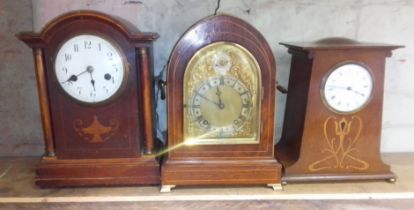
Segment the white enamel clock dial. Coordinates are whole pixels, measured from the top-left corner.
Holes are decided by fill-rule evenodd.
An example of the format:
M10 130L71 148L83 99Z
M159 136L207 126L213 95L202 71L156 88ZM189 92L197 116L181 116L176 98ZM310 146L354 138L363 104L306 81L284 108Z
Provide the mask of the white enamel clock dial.
M57 79L64 91L74 98L82 102L89 103L96 103L104 101L115 95L122 85L124 77L126 73L123 58L115 46L105 39L95 35L78 35L68 40L62 45L57 54L55 62L55 71Z
M372 92L373 88L373 80L371 75L368 69L362 65L356 64L344 64L332 70L330 74L326 78L324 83L322 86L322 94L324 102L328 106L333 110L337 112L344 113L351 113L359 110L366 105L371 97Z

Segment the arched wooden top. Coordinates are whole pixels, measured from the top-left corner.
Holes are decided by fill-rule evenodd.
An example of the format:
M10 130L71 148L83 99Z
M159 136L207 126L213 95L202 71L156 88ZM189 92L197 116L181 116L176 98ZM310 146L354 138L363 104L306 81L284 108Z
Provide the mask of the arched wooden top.
M359 42L355 40L343 37L331 37L327 38L320 39L314 42L316 44L334 45L337 44L358 44Z
M64 14L55 18L51 21L44 27L40 33L28 32L24 32L17 35L18 38L26 43L31 47L41 47L46 41L57 29L63 25L67 24L74 21L85 20L97 21L109 25L126 36L131 42L153 41L160 36L156 33L142 33L135 27L130 23L120 18L116 18L99 12L86 10L82 10L78 11L75 11Z
M270 47L260 32L248 23L241 19L227 14L221 14L209 16L195 23L182 35L174 47L169 60L169 74L171 73L175 74L175 71L184 70L183 68L178 69L173 65L177 59L181 62L187 63L193 54L186 51L194 52L211 43L221 41L233 42L241 45L245 47L250 51L253 51L253 55L258 59L258 57L264 58L264 63L267 66L261 66L262 71L268 71L269 74L275 74L275 61Z

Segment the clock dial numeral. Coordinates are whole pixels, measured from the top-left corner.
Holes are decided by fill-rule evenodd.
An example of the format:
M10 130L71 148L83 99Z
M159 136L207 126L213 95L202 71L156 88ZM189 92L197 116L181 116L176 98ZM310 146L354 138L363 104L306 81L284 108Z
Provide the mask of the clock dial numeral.
M84 48L87 49L92 49L92 42L88 40L85 40L84 43Z
M202 124L205 126L208 126L209 124L210 123L206 120L202 120Z
M106 54L107 56L108 61L109 60L113 60L113 53L111 52L107 52Z
M113 67L114 71L117 72L119 71L119 67L118 69L117 65L114 64Z
M215 87L221 85L221 79L219 78L213 78L215 79L211 79L209 85L211 87Z
M64 57L65 61L67 62L71 60L72 59L72 55L70 54L65 54Z
M74 52L79 52L79 45L77 44L72 45L74 46Z
M102 49L101 43L98 43L98 51L101 51Z
M233 87L235 85L236 81L235 79L226 77L222 77L224 78L223 81L224 79L224 83L226 86Z
M233 121L233 123L235 126L236 127L237 127L243 122L238 119L237 119Z
M245 101L244 105L243 103L242 106L244 108L248 108L246 109L250 108L250 105L248 101Z
M109 91L109 89L105 86L101 87L104 89L107 94Z

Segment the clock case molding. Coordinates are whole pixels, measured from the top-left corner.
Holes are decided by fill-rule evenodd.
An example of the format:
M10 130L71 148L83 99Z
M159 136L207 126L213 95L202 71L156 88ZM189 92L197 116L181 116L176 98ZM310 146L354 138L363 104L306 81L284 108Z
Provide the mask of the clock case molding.
M343 38L328 38L314 42L280 43L288 48L288 52L292 55L287 98L282 137L280 142L275 146L276 156L284 167L283 183L298 182L369 180L386 180L395 181L396 176L390 171L390 167L382 162L380 154L380 146L385 66L385 58L391 56L391 51L403 46L360 42ZM371 97L365 106L360 109L348 114L333 111L325 105L321 95L321 90L325 77L338 65L348 63L361 65L369 70L373 79L373 88ZM349 134L344 135L345 140L342 146L333 144L335 148L330 152L326 138L334 137L340 139L339 133L328 126L324 129L324 123L331 125L338 123L338 129L342 126L344 131L349 126ZM334 157L335 151L339 162L335 162ZM330 137L325 137L324 132ZM345 152L341 153L342 148Z
M16 36L33 49L38 90L45 145L45 153L36 171L35 182L42 187L101 185L158 184L160 179L158 160L150 154L155 150L153 112L152 68L153 64L152 51L152 44L159 36L155 33L141 33L130 24L121 20L116 20L106 15L97 12L87 11L77 11L60 16L48 23L40 33L21 33ZM59 85L55 75L54 66L54 58L61 44L66 40L78 34L93 34L103 37L119 48L126 59L128 74L124 81L124 87L111 99L102 103L90 105L77 101L65 93ZM92 125L94 119L98 120L101 125L108 126L114 121L118 122L117 130L105 141L98 143L87 142L78 135L73 127L74 120L81 120L85 125Z
M175 45L169 60L167 82L168 132L168 144L169 152L162 166L162 184L165 189L179 185L222 185L273 184L280 184L281 166L273 156L274 135L275 97L275 89L276 69L274 57L270 48L262 35L250 25L242 20L232 16L222 14L210 16L201 20L188 29ZM187 64L195 53L203 47L216 42L232 42L244 47L251 53L258 62L261 70L262 90L263 96L260 109L261 129L260 140L257 144L207 145L194 145L188 146L184 145L183 110L183 87L184 75Z

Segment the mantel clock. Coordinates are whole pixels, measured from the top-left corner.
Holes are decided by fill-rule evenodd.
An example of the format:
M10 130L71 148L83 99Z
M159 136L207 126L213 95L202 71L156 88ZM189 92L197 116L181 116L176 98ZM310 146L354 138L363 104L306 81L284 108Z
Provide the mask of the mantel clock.
M201 185L266 184L278 189L280 183L281 165L273 158L274 126L275 105L274 101L276 69L273 55L270 48L260 33L246 22L231 16L222 14L208 17L193 25L180 39L173 50L169 61L167 86L168 120L168 156L162 167L162 191L168 191L176 185Z
M276 156L284 165L284 171L283 182L339 181L344 180L373 180L378 179L395 181L395 175L390 171L390 167L382 162L380 155L380 143L384 81L385 59L391 55L391 51L402 46L366 43L343 38L328 38L319 41L306 43L280 43L288 48L292 57L287 100L283 130L281 142L276 146L277 151Z
M41 33L22 33L17 36L33 49L46 151L36 171L36 183L43 187L99 185L154 184L159 183L159 163L151 154L154 150L152 90L152 42L159 36L155 33L141 33L126 23L103 14L90 11L79 11L66 14L55 19L45 26Z

